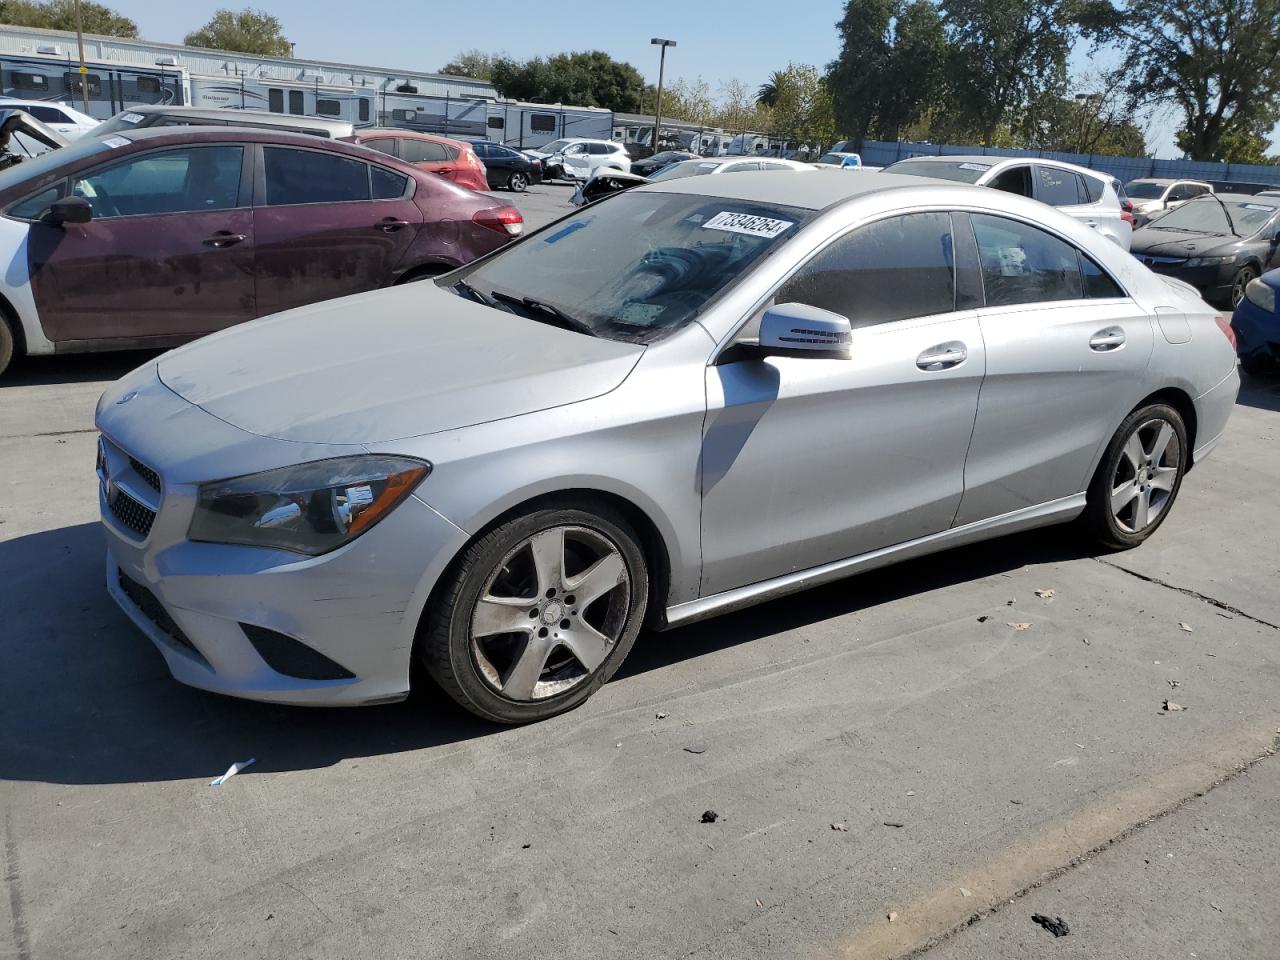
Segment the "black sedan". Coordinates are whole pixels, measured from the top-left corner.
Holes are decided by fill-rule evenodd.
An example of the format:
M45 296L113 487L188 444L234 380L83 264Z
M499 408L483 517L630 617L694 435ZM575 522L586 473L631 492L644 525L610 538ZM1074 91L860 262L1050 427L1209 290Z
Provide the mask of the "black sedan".
M1224 193L1197 198L1152 221L1132 234L1131 253L1155 272L1176 277L1198 288L1206 300L1238 305L1249 282L1268 270L1280 266L1280 198Z
M689 159L696 159L699 155L686 151L671 150L660 152L642 160L634 160L631 165L631 172L641 176L648 176L667 165Z
M504 145L488 141L472 141L474 151L486 167L488 184L491 189L506 188L515 192L523 192L532 183L542 183L542 162Z

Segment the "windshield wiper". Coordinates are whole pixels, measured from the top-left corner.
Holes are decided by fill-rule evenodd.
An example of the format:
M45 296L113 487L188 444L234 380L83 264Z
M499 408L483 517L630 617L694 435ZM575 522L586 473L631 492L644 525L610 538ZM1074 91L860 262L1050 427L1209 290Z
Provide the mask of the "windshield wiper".
M1216 200L1221 207L1227 220L1233 236L1241 236L1235 228L1233 219L1226 204L1215 194L1211 193L1210 195Z
M499 292L494 290L490 295L495 301L525 308L528 311L540 314L553 320L554 324L568 330L596 337L597 333L590 325L579 319L569 315L553 305L528 297L519 297Z
M493 300L472 286L464 280L459 280L454 285L454 289L466 294L476 301L484 305L491 307L496 307L497 305Z

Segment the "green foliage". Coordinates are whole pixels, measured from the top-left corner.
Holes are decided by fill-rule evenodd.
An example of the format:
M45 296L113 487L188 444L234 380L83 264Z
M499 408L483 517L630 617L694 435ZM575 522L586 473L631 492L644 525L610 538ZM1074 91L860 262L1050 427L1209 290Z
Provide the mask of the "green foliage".
M900 9L899 0L848 0L842 19L836 25L842 41L841 51L836 60L828 67L827 82L832 93L835 116L841 129L858 149L867 137L888 91L887 80L893 41L891 26Z
M0 23L39 28L72 31L76 30L75 0L3 0L0 4ZM86 0L81 1L82 28L84 33L117 37L134 38L138 37L138 28L135 22L104 5Z
M815 67L804 65L789 64L785 70L775 73L777 97L770 111L768 132L772 137L786 141L805 142L811 145L828 144L834 139L836 126L833 101L827 84Z
M615 60L602 50L559 54L546 59L536 57L524 62L502 57L493 62L490 79L502 96L523 100L600 107L620 112L638 112L645 83L639 71L631 64Z
M491 54L475 49L460 52L454 59L442 67L438 72L442 74L470 78L485 81L492 81L494 66L503 57L499 54Z
M1132 71L1127 86L1135 104L1172 103L1182 111L1184 123L1177 142L1192 160L1212 161L1261 156L1263 134L1280 116L1280 0L1121 0L1091 0L1086 21L1092 33L1100 39L1120 42Z
M216 11L211 19L200 28L186 35L183 42L187 45L267 56L291 56L292 46L283 34L282 24L276 17L263 11L246 8L240 12L223 8Z

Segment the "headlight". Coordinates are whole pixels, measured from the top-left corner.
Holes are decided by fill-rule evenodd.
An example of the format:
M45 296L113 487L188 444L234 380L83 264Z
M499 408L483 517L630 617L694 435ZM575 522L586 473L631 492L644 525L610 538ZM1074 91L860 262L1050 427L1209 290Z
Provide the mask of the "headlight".
M1276 288L1268 285L1259 278L1255 278L1246 285L1245 296L1250 302L1267 312L1276 312Z
M202 485L187 537L194 541L269 547L315 556L335 549L365 532L401 502L432 469L427 462L399 456L363 455L317 461Z
M1237 260L1238 255L1235 254L1227 256L1194 257L1187 260L1185 266L1192 267L1231 264Z

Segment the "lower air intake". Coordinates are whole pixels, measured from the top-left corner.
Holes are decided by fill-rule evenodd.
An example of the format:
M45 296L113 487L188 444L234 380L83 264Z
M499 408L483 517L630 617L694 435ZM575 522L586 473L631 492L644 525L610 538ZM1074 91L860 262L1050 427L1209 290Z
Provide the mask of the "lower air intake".
M298 640L278 632L254 625L241 623L241 628L263 660L277 673L301 679L316 680L334 680L353 679L355 675L327 657Z

